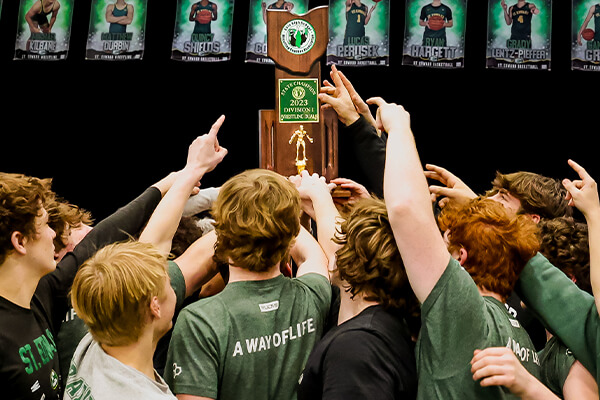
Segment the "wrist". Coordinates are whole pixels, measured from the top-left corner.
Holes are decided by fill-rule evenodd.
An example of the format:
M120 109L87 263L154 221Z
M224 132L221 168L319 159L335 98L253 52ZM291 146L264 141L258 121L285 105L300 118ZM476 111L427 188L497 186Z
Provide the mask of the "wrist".
M339 118L342 123L346 126L349 126L355 123L360 117L360 116L357 111L356 113L351 113L346 117L341 117Z

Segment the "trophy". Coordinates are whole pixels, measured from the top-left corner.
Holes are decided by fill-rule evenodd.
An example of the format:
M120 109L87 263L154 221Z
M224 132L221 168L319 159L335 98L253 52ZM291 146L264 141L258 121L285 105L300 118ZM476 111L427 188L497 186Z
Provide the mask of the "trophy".
M338 171L337 151L338 147L337 138L338 121L336 113L332 109L321 110L318 98L321 79L321 65L319 60L325 52L328 44L328 6L317 7L302 15L298 15L282 10L267 10L267 54L275 63L275 97L277 106L276 110L260 110L260 167L273 170L285 176L296 175L305 170L325 177L327 181L337 177Z

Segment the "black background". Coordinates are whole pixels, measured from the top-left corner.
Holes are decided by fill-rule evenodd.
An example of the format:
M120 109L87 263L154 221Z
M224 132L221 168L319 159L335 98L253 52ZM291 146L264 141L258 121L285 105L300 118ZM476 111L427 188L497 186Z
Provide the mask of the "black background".
M248 26L248 1L236 0L234 12L232 60L226 62L210 63L187 63L170 60L170 56L176 10L176 0L148 0L145 49L143 61L85 61L85 51L91 0L76 0L68 60L51 62L13 60L18 14L18 0L4 0L0 22L0 55L2 112L0 170L53 178L55 190L70 201L92 211L96 219L103 218L169 172L183 166L188 146L195 137L206 132L219 115L226 114L226 120L219 134L220 143L230 151L226 160L203 179L203 187L219 185L234 173L258 166L258 109L275 109L273 66L245 63L245 44ZM552 24L552 65L550 71L508 71L485 69L487 0L468 0L465 67L456 71L401 66L405 1L391 0L390 67L343 68L363 97L380 96L391 102L402 104L411 114L412 125L423 162L438 164L451 170L477 191L486 190L497 169L503 172L527 170L559 178L576 176L567 165L568 157L577 160L595 177L600 177L600 166L596 158L597 112L596 78L600 73L571 71L570 56L571 1L554 1ZM310 0L309 8L328 4L327 0ZM327 77L329 68L322 60L323 76Z

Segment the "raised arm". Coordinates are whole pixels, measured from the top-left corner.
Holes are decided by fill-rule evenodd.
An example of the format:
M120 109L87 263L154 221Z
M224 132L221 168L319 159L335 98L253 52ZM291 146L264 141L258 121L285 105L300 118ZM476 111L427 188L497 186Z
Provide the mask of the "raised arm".
M411 286L419 301L423 303L443 273L449 261L450 257L434 217L429 190L410 126L410 117L403 107L393 104L389 104L380 98L371 98L366 103L378 105L376 120L379 128L388 133L387 152L384 175L384 194L390 222L398 248L402 257Z
M376 124L368 106L362 99L346 76L333 65L330 73L333 84L325 81L320 93L319 98L324 106L333 108L344 126L341 131L342 141L351 148L352 156L350 162L358 165L360 172L365 177L357 178L379 197L383 197L383 170L385 161L386 143L386 137L376 128Z
M323 178L315 174L310 175L307 171L303 171L300 176L290 177L290 179L298 188L303 204L303 208L316 222L318 242L328 260L329 270L335 267L335 253L340 246L332 241L339 222L340 216L331 195L331 190L334 185L328 185Z
M191 245L178 257L174 261L179 267L185 280L186 286L186 296L189 296L199 289L217 274L219 268L213 258L214 254L214 248L216 241L216 235L214 230L200 237Z
M324 276L329 280L328 266L327 259L321 247L313 236L302 226L290 253L292 257L298 266L298 269L296 275L298 277L308 273L316 273Z
M570 199L570 203L579 209L583 214L586 220L588 227L588 235L590 258L590 279L597 310L600 308L600 205L597 184L593 178L588 174L586 170L574 161L569 160L569 164L577 173L580 179L573 181L567 179L563 180L563 184L568 191L568 195Z
M160 202L139 239L141 242L152 243L160 250L166 253L170 253L172 240L180 221L185 207L194 187L198 186L200 180L206 172L213 170L216 166L227 154L227 150L219 145L217 138L217 134L224 120L222 115L213 125L208 134L200 136L193 141L189 148L187 160L185 167L176 173L175 179L171 187Z

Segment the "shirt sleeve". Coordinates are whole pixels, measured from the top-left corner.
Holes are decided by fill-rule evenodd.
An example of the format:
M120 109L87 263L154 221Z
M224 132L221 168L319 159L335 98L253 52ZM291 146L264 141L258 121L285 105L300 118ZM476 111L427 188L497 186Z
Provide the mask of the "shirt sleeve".
M170 283L176 295L176 313L180 311L184 303L186 292L186 288L185 279L177 263L173 261L168 261L168 272L170 280Z
M180 314L175 325L169 347L168 352L164 378L174 394L187 394L216 399L218 394L218 384L219 368L218 335L202 316L191 312L185 307Z
M528 263L520 275L515 289L525 304L536 314L547 329L561 340L573 353L576 359L582 363L595 377L597 373L597 361L600 320L594 299L591 295L582 290L561 271L555 267L541 254L537 254Z
M329 313L332 300L332 288L330 282L322 275L315 273L308 273L293 279L300 283L310 291L313 295L316 307L319 311L319 315L323 318L321 327L325 325L325 321Z
M450 376L461 371L457 366L467 365L471 360L474 349L484 345L489 329L487 322L485 301L479 292L475 283L469 274L461 267L457 261L450 257L448 266L422 305L421 312L421 327L420 348L435 349L435 351L428 351L420 357L422 367L426 369L428 373L434 376Z
M348 163L355 161L358 165L360 171L356 172L358 179L358 183L363 184L371 192L377 195L378 197L383 198L383 177L386 153L386 136L384 132L381 136L377 135L376 130L364 117L360 116L360 118L352 124L346 127L342 127L340 136L344 136L339 141L345 143L341 146L351 147L354 157L348 158ZM352 176L347 177L351 179L356 178Z

